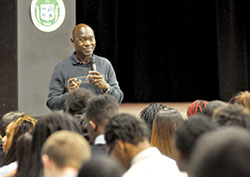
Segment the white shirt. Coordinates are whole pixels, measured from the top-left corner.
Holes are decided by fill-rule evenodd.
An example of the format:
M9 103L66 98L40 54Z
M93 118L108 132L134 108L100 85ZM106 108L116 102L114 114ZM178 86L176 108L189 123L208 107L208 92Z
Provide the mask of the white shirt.
M4 176L12 171L17 168L18 165L16 161L14 162L13 162L0 168L0 177L4 177Z
M150 148L144 150L136 155L133 159L131 163L131 167L129 168L127 172L124 173L122 177L187 177L187 174L179 171L178 167L175 161L172 159L160 153L158 149L154 147L150 147Z
M102 135L98 135L95 139L94 143L95 145L98 144L106 144L106 143L105 139L104 134L100 134Z

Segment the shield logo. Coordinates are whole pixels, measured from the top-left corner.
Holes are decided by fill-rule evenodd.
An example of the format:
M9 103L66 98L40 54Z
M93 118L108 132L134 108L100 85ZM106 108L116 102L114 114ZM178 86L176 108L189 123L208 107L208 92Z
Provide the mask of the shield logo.
M55 12L54 9L54 4L42 4L40 5L41 13L41 19L48 22L49 21L53 20L55 15L54 12Z
M46 32L50 32L55 30L60 27L64 20L65 16L65 7L63 1L64 0L32 0L31 7L31 14L32 20L35 26L40 30Z

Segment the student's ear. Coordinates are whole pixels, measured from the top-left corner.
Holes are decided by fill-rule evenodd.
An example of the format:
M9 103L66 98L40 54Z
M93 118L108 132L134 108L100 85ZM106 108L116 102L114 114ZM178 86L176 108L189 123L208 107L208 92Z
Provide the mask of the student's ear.
M47 169L51 168L51 161L49 157L47 156L49 155L43 154L42 157L42 162L45 169Z
M118 139L115 141L115 142L118 149L120 150L124 150L125 146L124 142Z
M95 124L96 123L91 120L89 122L89 123L93 130L96 130L97 129L97 125Z

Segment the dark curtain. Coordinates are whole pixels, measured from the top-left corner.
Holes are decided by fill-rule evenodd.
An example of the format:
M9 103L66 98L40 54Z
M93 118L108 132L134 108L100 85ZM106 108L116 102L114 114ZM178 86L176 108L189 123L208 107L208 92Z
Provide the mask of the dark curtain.
M125 95L124 102L156 102L179 101L192 101L196 99L203 99L207 100L220 99L228 100L230 96L237 91L247 89L249 85L248 74L249 70L247 44L247 31L249 27L247 25L247 7L245 7L245 12L241 14L244 3L238 5L230 0L170 0L172 1L162 0L147 1L143 0L77 0L77 6L76 23L86 23L94 29L97 41L96 54L108 58L114 66L120 86ZM234 46L238 49L238 55L232 55L228 60L227 52L235 49ZM229 23L239 31L231 31L227 27ZM239 20L241 26L230 21ZM228 44L232 36L236 41ZM240 62L243 68L234 65ZM233 12L230 10L232 5L235 9ZM232 70L228 71L228 64ZM233 72L230 74L224 74L229 72ZM242 61L239 61L239 56Z

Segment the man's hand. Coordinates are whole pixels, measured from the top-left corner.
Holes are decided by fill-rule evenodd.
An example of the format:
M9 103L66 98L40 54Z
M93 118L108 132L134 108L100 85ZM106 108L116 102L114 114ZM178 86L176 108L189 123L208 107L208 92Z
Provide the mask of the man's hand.
M68 90L69 92L80 87L81 84L81 80L78 80L77 82L77 78L71 78L70 80L69 78L68 85Z
M110 87L109 84L108 84L100 73L96 71L89 71L89 73L87 77L88 81L89 79L88 83L91 84L93 84L98 87L103 89L104 92L106 92L109 88Z

